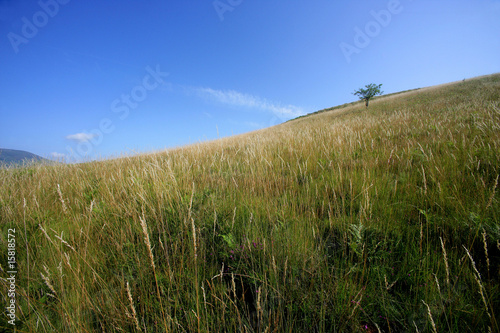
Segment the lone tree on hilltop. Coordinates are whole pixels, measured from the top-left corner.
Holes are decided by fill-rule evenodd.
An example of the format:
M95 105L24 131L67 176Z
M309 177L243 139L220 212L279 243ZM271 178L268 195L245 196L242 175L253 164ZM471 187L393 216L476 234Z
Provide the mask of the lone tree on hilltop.
M369 106L369 102L374 96L383 94L383 91L380 90L382 84L377 85L372 83L367 85L366 84L365 89L361 88L352 94L357 96L361 99L359 100L365 100L366 106L367 107Z

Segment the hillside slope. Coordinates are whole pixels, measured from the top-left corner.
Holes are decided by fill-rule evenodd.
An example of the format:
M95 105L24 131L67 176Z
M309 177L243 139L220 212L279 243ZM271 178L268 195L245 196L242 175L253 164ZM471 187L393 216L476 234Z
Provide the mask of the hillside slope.
M39 166L15 170L0 170L0 224L4 236L16 228L18 330L30 332L145 331L198 332L407 332L499 332L500 304L500 199L498 186L500 166L500 74L434 88L426 88L374 100L367 109L360 103L316 114L256 132L149 155L75 165ZM1 280L3 304L7 304L7 281ZM9 329L8 317L0 317L0 328ZM6 271L7 251L2 252L2 269ZM1 241L5 249L7 236Z
M21 165L25 163L33 162L34 161L41 162L45 161L47 162L49 161L35 154L29 152L18 150L0 148L0 165L4 164L5 165Z

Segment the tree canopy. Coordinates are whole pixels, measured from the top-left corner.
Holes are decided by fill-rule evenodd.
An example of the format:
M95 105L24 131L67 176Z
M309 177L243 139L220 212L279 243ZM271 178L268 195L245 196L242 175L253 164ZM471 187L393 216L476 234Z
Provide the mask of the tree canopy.
M365 85L365 88L361 88L353 93L354 95L358 96L361 100L365 100L366 106L367 107L369 106L369 102L374 96L383 94L383 91L380 90L382 84L376 84L370 83L372 84Z

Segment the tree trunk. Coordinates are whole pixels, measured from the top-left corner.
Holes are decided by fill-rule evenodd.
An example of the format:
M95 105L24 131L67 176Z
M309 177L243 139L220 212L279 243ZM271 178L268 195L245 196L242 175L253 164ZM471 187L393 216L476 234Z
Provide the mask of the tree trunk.
M366 101L366 108L368 108L369 104L369 99L364 100Z

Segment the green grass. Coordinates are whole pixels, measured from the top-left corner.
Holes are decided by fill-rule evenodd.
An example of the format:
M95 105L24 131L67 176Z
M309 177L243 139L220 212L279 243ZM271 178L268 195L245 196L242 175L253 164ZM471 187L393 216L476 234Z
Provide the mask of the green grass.
M261 131L154 154L74 165L37 165L20 169L0 169L1 268L7 271L7 229L16 228L18 315L16 326L19 332L116 332L127 331L162 332L378 332L498 332L500 311L500 205L498 185L500 170L500 74L440 87L423 89L375 99L368 109L359 103L308 116ZM8 304L6 280L1 280L1 304ZM12 329L4 312L0 319L0 329Z

